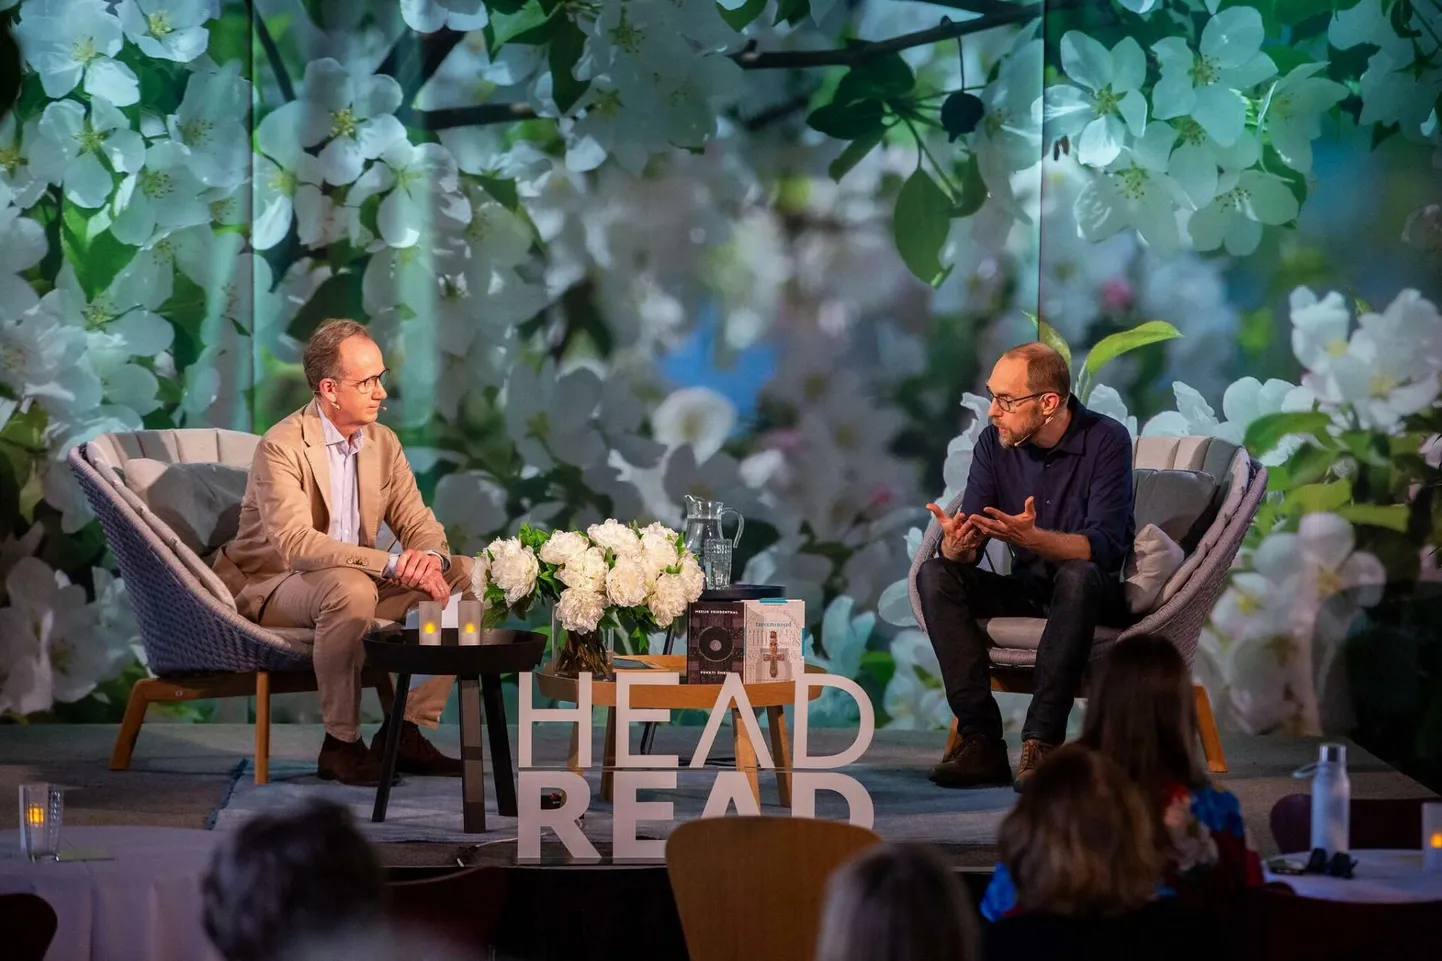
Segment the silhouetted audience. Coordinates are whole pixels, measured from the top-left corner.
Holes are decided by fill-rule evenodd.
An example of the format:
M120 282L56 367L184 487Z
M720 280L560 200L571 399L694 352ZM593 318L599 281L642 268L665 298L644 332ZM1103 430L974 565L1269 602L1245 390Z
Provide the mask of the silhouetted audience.
M1120 641L1105 658L1089 695L1081 742L1114 760L1143 792L1163 867L1163 896L1179 896L1187 906L1225 912L1242 888L1262 884L1261 862L1248 844L1240 804L1234 794L1211 784L1200 755L1192 684L1186 664L1176 647L1163 637L1140 635ZM1015 900L1011 876L1000 864L982 901L981 913L991 921L1012 911Z
M387 894L384 872L370 846L356 829L348 809L327 801L313 800L282 813L258 815L236 830L218 848L203 882L203 922L206 933L225 961L269 961L333 938L350 939L386 924Z
M971 961L980 957L979 920L961 883L934 851L920 845L881 845L865 851L837 870L828 881L817 952L817 961Z
M1049 961L1084 961L1129 958L1201 959L1216 956L1221 944L1210 924L1174 899L1157 897L1165 865L1155 837L1155 821L1137 786L1113 760L1082 745L1074 744L1059 749L1044 764L1001 827L998 839L1002 861L1014 885L1014 904L1007 916L986 927L985 954L990 961L1016 961L1033 958Z

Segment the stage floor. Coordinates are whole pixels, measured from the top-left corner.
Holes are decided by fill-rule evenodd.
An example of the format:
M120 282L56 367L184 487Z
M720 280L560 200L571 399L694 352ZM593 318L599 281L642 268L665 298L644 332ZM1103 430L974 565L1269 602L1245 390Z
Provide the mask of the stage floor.
M116 727L107 725L2 725L0 733L0 796L13 797L16 784L46 780L66 785L67 824L141 824L204 828L222 807L234 819L248 791L252 771L247 763L238 780L239 765L249 760L254 735L249 725L149 723L143 729L130 772L111 772L106 767ZM866 785L874 800L877 831L890 839L927 841L940 847L958 867L989 867L995 861L995 827L1015 799L1010 790L948 791L926 781L928 766L942 753L943 732L879 731L863 760L846 771ZM1283 795L1307 790L1307 781L1293 778L1292 771L1316 757L1315 740L1234 736L1222 738L1231 770L1217 780L1240 797L1253 844L1264 856L1275 852L1266 821L1272 804ZM498 819L488 834L440 841L377 841L383 861L391 867L454 866L458 863L511 863L515 857L514 820ZM323 731L314 725L274 725L272 733L272 778L278 795L298 795L323 784L311 776ZM1430 795L1429 790L1354 745L1348 750L1353 797L1409 797ZM677 791L642 797L675 800L678 817L697 816L717 766L699 772L682 771ZM557 725L542 725L536 737L536 763L559 766L565 758L567 734ZM655 751L688 755L701 729L660 727ZM850 743L849 732L814 730L812 753L829 753ZM595 791L586 830L609 835L609 807ZM764 813L785 813L775 805L775 776L761 772ZM458 729L449 725L434 733L434 740L451 754L457 753ZM841 816L840 799L822 793L817 810L823 816ZM0 828L15 828L16 807L0 803ZM454 798L458 821L459 783L436 782ZM723 730L712 753L729 755L729 738ZM595 758L601 758L598 726Z

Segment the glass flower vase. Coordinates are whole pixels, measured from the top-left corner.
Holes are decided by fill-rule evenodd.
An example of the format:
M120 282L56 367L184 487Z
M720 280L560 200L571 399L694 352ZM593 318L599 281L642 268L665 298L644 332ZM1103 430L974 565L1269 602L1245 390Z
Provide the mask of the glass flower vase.
M583 673L591 673L594 680L614 681L615 673L612 658L617 642L620 629L608 618L603 618L594 631L569 630L562 627L554 606L551 613L552 672L561 677L576 677Z

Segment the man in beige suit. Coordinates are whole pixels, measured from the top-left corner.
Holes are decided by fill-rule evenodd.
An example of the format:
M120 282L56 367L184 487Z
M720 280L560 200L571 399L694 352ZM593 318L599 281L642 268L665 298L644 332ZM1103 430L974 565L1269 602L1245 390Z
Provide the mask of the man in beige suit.
M367 749L359 733L360 675L364 659L362 640L375 619L398 620L422 600L446 601L456 590L470 595L473 558L451 554L443 529L422 499L395 432L375 422L386 394L382 353L363 325L351 320L325 320L304 348L304 369L315 400L270 428L257 447L243 500L237 536L218 553L213 567L235 596L240 614L264 626L315 628L313 658L326 734L318 761L317 776L359 786L379 783L384 726ZM408 774L460 776L460 761L442 755L420 733L416 723L436 725L454 678L437 676L409 692L397 770ZM397 555L375 548L381 522L385 521L403 549Z

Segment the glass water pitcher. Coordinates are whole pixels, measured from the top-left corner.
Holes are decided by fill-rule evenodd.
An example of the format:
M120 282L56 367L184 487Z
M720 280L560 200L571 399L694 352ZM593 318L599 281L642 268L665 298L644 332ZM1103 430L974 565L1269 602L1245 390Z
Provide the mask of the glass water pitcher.
M706 589L716 589L730 584L733 547L738 545L744 529L744 517L737 509L725 507L721 500L708 500L686 495L685 544L697 558L705 574ZM733 537L726 536L723 529L723 517L728 514L735 515L736 527Z

